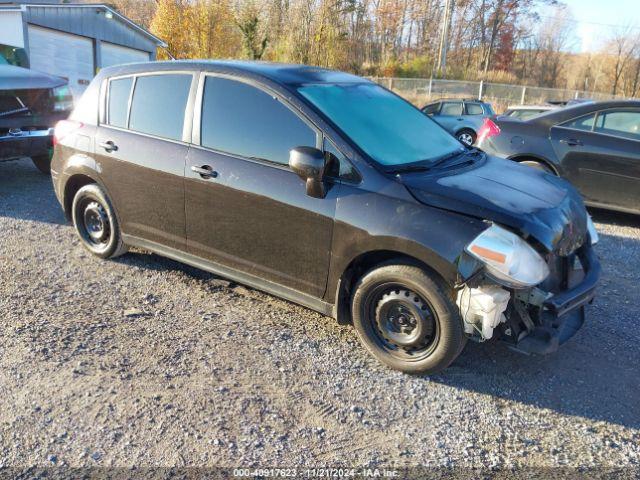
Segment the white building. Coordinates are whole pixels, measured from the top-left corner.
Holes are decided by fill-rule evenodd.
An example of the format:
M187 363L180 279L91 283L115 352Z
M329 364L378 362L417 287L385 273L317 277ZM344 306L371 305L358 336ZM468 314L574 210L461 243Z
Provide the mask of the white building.
M0 0L0 63L10 63L66 78L75 96L81 93L100 68L117 64L155 60L157 47L167 47L164 42L105 4L50 3L41 1L37 3L14 1L10 3Z

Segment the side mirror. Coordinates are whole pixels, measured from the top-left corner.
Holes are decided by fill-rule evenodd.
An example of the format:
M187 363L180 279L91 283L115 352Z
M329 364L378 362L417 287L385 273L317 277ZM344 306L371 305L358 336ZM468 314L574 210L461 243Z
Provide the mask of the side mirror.
M315 147L294 147L290 152L289 165L292 170L306 182L306 191L307 195L317 198L324 198L326 194L326 188L324 180L327 167L327 163L323 152Z

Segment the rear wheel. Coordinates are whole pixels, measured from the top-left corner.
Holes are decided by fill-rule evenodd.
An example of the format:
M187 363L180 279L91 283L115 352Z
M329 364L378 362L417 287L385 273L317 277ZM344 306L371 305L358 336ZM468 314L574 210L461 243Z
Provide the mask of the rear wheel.
M79 189L74 197L72 207L72 219L83 246L93 254L102 258L111 258L121 255L128 250L122 239L118 223L112 206L105 192L97 184L89 184Z
M51 157L48 153L44 155L41 155L32 157L32 161L36 167L39 171L45 174L50 174L51 161Z
M371 354L387 366L408 373L435 373L447 367L461 352L466 342L466 338L458 310L442 281L433 274L413 265L399 264L387 264L371 270L358 281L352 301L352 314L353 322L360 340Z
M469 129L464 129L459 132L458 132L456 136L460 142L461 141L464 145L470 146L474 144L476 140L476 135L474 131Z

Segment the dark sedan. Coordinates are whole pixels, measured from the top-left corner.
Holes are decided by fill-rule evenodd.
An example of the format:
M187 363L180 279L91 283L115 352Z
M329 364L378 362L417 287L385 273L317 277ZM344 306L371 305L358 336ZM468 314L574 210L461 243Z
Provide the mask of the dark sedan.
M546 113L526 121L521 121L503 117L486 121L478 135L478 147L488 153L500 156L564 177L573 183L583 195L587 205L632 213L640 214L640 101L608 101L584 103Z

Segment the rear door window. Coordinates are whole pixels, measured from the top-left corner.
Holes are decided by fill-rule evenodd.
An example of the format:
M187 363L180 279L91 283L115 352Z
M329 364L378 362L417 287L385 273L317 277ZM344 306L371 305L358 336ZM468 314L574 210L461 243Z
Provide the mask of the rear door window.
M290 149L301 146L316 147L316 132L303 120L276 97L258 88L243 82L219 77L207 77L204 91L201 120L201 144L206 147L243 157L257 159L288 166Z
M563 127L569 128L586 131L591 131L593 128L595 117L595 113L586 115L562 124Z
M462 113L462 102L444 102L440 113L441 115L450 116L460 116Z
M131 87L133 83L133 77L127 77L129 78L116 79L109 81L108 106L108 124L116 127L125 128L127 127L128 104L130 95Z
M147 75L137 77L132 100L129 128L135 131L174 140L182 140L186 106L193 76L189 74L162 74L160 75Z

